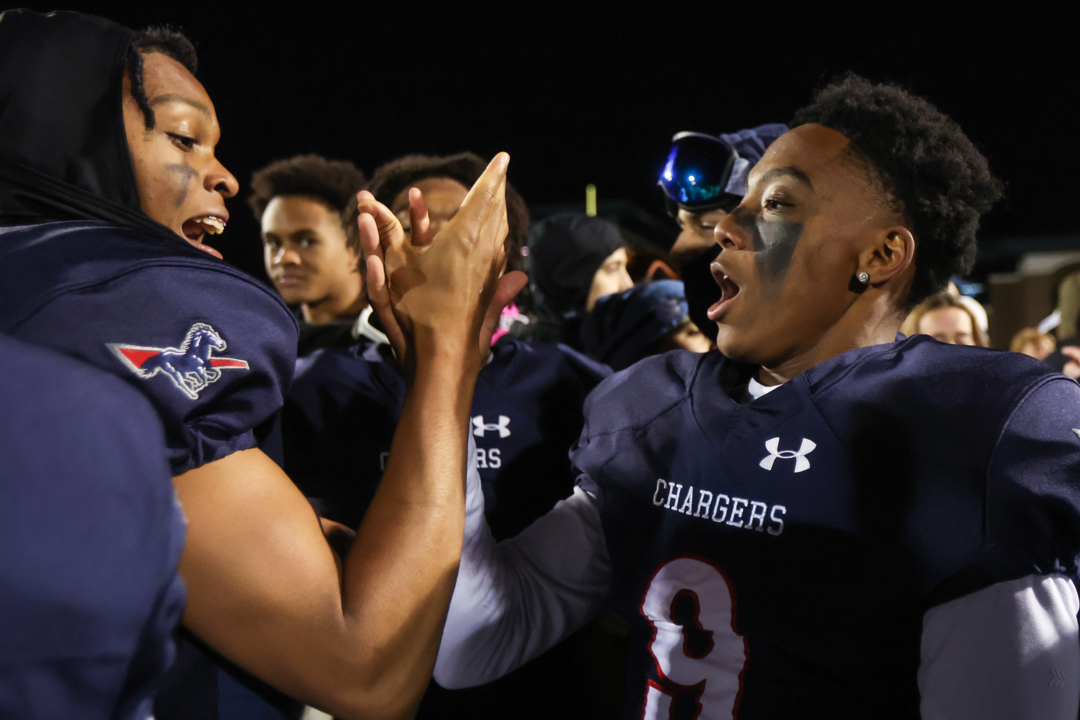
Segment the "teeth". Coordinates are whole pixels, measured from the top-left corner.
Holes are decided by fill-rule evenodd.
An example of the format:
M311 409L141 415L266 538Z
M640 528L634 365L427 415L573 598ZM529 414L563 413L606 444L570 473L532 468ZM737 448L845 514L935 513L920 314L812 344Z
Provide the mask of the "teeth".
M198 221L205 227L208 234L217 235L223 233L226 222L220 218L213 216L206 216Z

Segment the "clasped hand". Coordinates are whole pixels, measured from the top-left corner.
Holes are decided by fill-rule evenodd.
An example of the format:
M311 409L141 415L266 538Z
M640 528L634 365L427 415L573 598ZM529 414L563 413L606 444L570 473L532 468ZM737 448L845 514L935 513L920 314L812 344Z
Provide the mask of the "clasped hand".
M490 339L498 324L501 310L527 282L524 273L512 272L502 276L506 261L503 245L508 231L505 201L506 174L509 156L502 152L495 157L467 195L456 215L434 236L423 195L415 187L408 192L412 235L407 237L397 217L365 190L358 195L359 227L368 296L408 377L413 375L419 357L442 362L459 357L478 372L490 350Z

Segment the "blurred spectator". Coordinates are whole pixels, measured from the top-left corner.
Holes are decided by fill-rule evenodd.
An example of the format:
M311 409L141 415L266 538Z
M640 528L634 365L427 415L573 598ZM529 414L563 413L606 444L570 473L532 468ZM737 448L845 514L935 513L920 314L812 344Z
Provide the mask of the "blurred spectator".
M1023 329L1015 334L1010 343L1009 350L1015 352L1024 354L1043 361L1055 350L1055 339L1047 333L1040 332L1038 328L1031 327Z
M1065 341L1074 338L1080 315L1080 271L1068 275L1061 280L1057 288L1057 310L1059 314L1059 323L1056 330L1056 336L1059 341Z
M905 320L900 331L905 335L925 334L947 344L988 347L986 336L979 324L975 314L963 300L946 290L931 296L914 308Z
M714 238L714 226L742 200L750 171L773 141L789 128L782 124L767 124L716 137L695 132L683 132L675 135L658 183L665 196L668 213L678 221L681 231L670 252L670 259L678 265L684 285L691 319L713 341L716 336L716 326L706 315L709 307L720 299L721 293L708 267L719 251Z
M277 291L288 304L298 306L301 318L306 324L321 324L354 319L367 306L360 272L358 239L349 239L344 226L357 194L367 180L364 175L352 162L326 159L313 153L277 161L255 172L248 202L260 222L266 271Z
M547 218L534 226L529 235L532 286L537 304L538 326L529 334L531 339L544 342L561 342L580 349L580 328L583 317L601 297L627 290L634 285L627 269L629 256L626 244L617 226L609 221L581 214L565 213Z
M707 352L714 347L711 341L702 333L688 316L683 283L675 280L662 280L635 286L629 290L601 298L585 319L582 326L582 342L585 352L591 357L610 366L615 370L621 370L645 357L680 348L696 352Z

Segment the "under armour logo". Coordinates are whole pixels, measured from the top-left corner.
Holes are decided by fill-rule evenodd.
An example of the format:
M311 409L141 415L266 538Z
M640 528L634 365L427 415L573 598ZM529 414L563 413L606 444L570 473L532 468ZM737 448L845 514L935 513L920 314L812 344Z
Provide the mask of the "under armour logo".
M511 435L511 431L508 428L510 422L510 418L501 414L498 418L498 423L490 424L485 424L483 416L477 416L472 418L473 430L473 434L478 437L484 437L486 431L497 431L500 438L505 438Z
M779 450L780 437L775 437L765 442L765 447L770 454L760 461L759 466L770 472L777 458L788 459L796 459L794 473L802 472L810 468L810 461L805 457L816 448L816 443L804 437L798 451L784 450Z
M1057 668L1051 666L1050 671L1050 676L1049 687L1056 688L1060 688L1064 687L1067 678L1065 673Z

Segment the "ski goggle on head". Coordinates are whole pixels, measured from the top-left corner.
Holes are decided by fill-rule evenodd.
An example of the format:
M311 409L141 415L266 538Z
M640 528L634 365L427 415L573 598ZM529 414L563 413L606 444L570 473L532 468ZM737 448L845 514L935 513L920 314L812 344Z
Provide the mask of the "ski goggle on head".
M672 137L672 145L657 184L663 192L668 214L675 218L679 208L695 213L718 208L729 211L739 204L745 191L745 179L751 164L725 142L717 137L695 132L681 132Z

